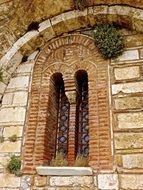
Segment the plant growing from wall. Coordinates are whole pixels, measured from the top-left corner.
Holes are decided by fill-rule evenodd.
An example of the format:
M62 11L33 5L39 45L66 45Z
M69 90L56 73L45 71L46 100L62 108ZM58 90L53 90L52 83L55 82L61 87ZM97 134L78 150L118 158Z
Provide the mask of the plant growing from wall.
M76 158L74 165L76 167L87 167L88 165L88 159L84 157L82 156L84 155L78 155Z
M110 24L100 24L95 27L94 34L95 44L104 57L105 58L116 58L122 54L124 49L124 39L120 31L114 26Z
M8 173L15 174L16 176L20 176L21 175L20 171L21 165L21 161L19 156L13 155L10 157L10 159L7 165L7 170L10 172Z
M66 159L62 153L58 152L56 155L56 157L51 160L50 166L60 166L58 167L63 166L68 166L68 163Z
M17 140L17 135L15 134L11 136L10 135L9 140L11 142L16 142Z
M83 10L87 5L87 0L73 0L75 1L75 5L76 9Z

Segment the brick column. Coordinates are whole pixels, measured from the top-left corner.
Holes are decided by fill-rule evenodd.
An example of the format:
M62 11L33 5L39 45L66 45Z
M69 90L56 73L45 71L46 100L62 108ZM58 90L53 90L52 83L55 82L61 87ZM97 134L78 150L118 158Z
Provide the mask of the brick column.
M65 88L65 93L70 103L70 111L69 122L69 126L68 143L68 161L69 165L73 165L74 161L75 161L76 151L76 140L75 136L76 132L76 93L77 95L76 91L76 87L74 77L74 75L72 79L70 78L66 78L65 76L64 80Z

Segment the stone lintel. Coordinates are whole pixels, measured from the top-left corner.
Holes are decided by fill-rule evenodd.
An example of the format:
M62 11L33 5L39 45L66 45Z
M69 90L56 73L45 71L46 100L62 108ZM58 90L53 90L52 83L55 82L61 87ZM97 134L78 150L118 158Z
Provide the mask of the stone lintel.
M89 176L93 174L92 169L89 167L52 167L40 166L36 168L38 174L41 175L56 176Z

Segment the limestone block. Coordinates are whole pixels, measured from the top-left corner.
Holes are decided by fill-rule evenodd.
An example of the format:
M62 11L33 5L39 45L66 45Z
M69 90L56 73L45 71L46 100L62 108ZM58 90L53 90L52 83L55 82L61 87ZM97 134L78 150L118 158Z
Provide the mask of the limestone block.
M78 176L74 176L72 177L51 177L50 180L50 185L53 186L60 186L58 187L63 186L74 186L72 187L77 186L83 186L90 187L92 184L92 177L86 176L81 176L83 177Z
M46 185L46 182L47 180L45 176L36 176L35 179L35 184L37 187L41 187Z
M9 127L5 127L3 132L3 136L6 138L10 137L11 136L16 134L18 138L19 137L22 137L23 127L24 126L11 126Z
M120 84L116 84L112 85L112 94L114 95L120 93L118 92L126 93L130 93L143 92L143 82L142 81L140 82L133 82Z
M20 187L20 178L18 177L12 176L14 175L6 174L0 174L0 187L5 188L5 187L12 188Z
M140 77L140 70L139 66L133 66L131 67L117 68L114 69L115 78L116 80L120 80L129 79L136 78Z
M120 110L129 109L139 109L143 108L143 97L124 97L122 98L114 99L115 105L115 109L119 110L122 109Z
M12 125L13 123L13 125L18 124L22 124L24 123L26 110L24 107L16 107L12 108L4 108L0 110L0 125L4 124L8 124Z
M129 51L124 51L124 52L120 57L119 55L118 61L129 61L139 59L139 54L138 50L127 50Z
M29 190L32 188L30 188L32 184L33 179L32 176L27 176L23 175L21 179L21 189L24 190Z
M51 27L51 23L49 19L45 21L44 21L39 24L39 28L38 31L41 32L50 27Z
M45 175L52 176L57 176L55 175L62 176L91 176L92 174L92 169L89 167L53 167L49 166L51 167L45 166L38 166L36 169L38 174L40 175L47 176Z
M0 82L0 94L3 94L4 90L5 92L6 85L4 83Z
M22 59L23 56L22 55L20 52L16 52L16 53L8 63L9 64L4 65L4 68L7 72L8 70L8 73L12 74L20 63Z
M134 189L132 190L136 189L139 190L141 189L142 190L143 188L143 176L141 173L140 175L134 174L123 174L121 175L120 176L121 188L126 189L132 189L130 190Z
M118 149L130 149L132 150L136 148L143 148L143 133L115 133L114 136L115 148Z
M38 50L36 51L35 51L28 57L28 61L34 60L39 52ZM31 70L30 69L30 71L31 71Z
M32 69L33 65L34 64L26 63L28 64L23 64L19 65L19 66L16 72L16 73L20 74L18 73L30 73Z
M122 155L122 159L123 167L128 169L139 168L143 168L143 154L138 154L132 155L134 154L130 154L128 155Z
M117 127L121 129L132 128L143 128L143 112L139 112L135 113L123 113L117 114Z
M27 33L16 41L13 46L14 47L18 50L20 48L27 42L38 35L40 33L38 31L34 30L28 32Z
M2 105L11 105L13 100L13 93L5 93L2 101Z
M98 188L101 189L116 190L118 189L118 175L116 174L99 174L98 177Z
M7 88L7 89L14 88L14 89L19 88L23 88L28 87L29 81L29 76L19 76L11 79L9 84Z
M26 106L27 104L28 92L22 91L18 91L20 92L16 92L14 93L13 104L21 106Z
M4 143L0 143L0 153L17 153L21 151L21 141L12 142L6 141L2 142Z
M0 167L6 167L7 164L10 158L10 156L6 156L2 155L0 157Z

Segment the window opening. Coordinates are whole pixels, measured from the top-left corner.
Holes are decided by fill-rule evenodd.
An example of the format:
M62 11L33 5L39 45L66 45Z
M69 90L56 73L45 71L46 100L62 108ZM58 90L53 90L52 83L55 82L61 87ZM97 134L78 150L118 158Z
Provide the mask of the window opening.
M77 80L79 95L79 102L77 106L77 125L77 140L78 144L77 153L79 155L81 155L85 157L88 157L89 149L89 142L88 125L88 80L87 73L84 71L79 71L77 74Z
M65 94L64 86L64 82L62 82L61 86L60 84L59 95L59 103L58 118L58 122L57 139L57 149L56 147L57 152L61 152L65 157L68 153L68 140L69 118L69 113L70 105L68 100Z

